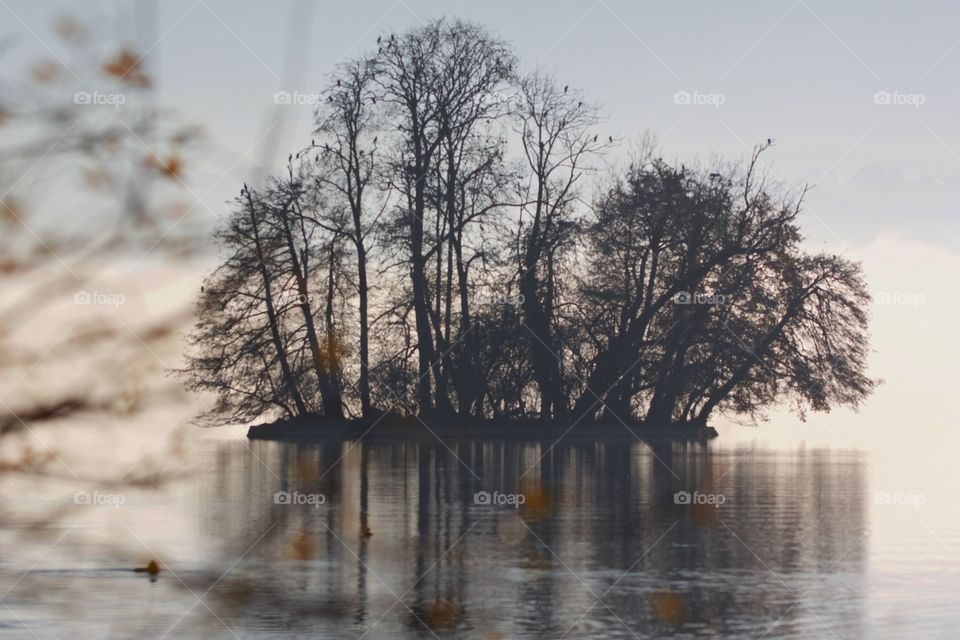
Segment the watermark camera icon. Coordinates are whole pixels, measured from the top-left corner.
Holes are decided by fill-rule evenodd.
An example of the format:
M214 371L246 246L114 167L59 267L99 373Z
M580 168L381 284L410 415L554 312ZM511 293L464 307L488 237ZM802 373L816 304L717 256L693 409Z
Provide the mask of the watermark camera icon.
M681 291L674 294L672 299L675 304L689 305L692 304L721 305L727 302L728 296L724 294L691 293L686 291Z
M678 105L687 105L710 106L716 108L720 108L726 101L726 95L719 93L706 93L699 91L679 91L673 94L673 102Z
M694 492L679 491L674 494L674 503L678 505L709 505L718 508L725 503L726 499L725 495L721 494Z
M313 93L304 93L297 91L292 92L282 91L274 92L273 99L275 104L280 105L314 105L319 103L321 95Z
M916 293L905 293L896 291L892 292L882 291L874 295L874 304L881 305L904 305L918 307L925 304L925 295Z
M906 93L899 91L885 91L881 90L873 93L873 104L880 105L911 106L918 109L926 103L926 95L921 93Z
M925 494L919 494L881 491L874 494L874 502L878 505L912 506L917 510L927 502Z
M524 494L520 493L505 493L498 491L491 493L484 491L479 491L474 494L474 504L478 505L509 506L518 509L527 502Z
M113 506L117 508L125 504L126 500L124 494L102 493L98 491L91 492L87 491L79 491L74 493L73 498L74 504L81 505Z
M125 295L116 293L107 293L96 291L91 292L84 290L80 290L74 294L73 299L74 304L81 305L94 305L118 307L125 304Z
M75 92L73 96L73 102L77 105L103 105L112 106L118 109L126 102L126 98L125 94L119 93L105 93L98 91L84 91Z
M276 492L273 497L274 504L283 505L308 505L316 508L326 503L326 495L318 493L302 493L298 491L289 492L280 490Z

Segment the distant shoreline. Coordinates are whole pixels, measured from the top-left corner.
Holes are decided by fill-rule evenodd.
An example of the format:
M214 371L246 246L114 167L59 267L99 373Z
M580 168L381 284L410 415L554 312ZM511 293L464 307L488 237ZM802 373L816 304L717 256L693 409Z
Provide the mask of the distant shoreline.
M291 442L305 442L338 439L434 440L438 438L479 440L488 439L515 439L537 441L554 441L559 438L585 440L661 440L705 441L719 436L712 426L685 424L677 424L656 427L629 421L582 422L571 425L547 424L529 420L461 418L424 418L386 414L376 418L362 419L327 420L320 415L253 425L246 434L249 439Z

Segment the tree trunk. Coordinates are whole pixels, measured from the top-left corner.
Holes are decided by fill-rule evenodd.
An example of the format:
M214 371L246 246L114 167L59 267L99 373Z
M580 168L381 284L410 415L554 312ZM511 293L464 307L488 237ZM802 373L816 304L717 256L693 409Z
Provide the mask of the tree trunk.
M422 156L422 145L419 136L415 136L414 206L409 223L411 235L411 273L415 326L417 334L418 364L418 382L417 387L419 410L421 414L426 415L433 413L432 389L430 379L433 356L433 337L431 331L426 291L427 287L425 259L423 255L423 217L425 210L425 199L423 183L426 176Z
M330 253L325 313L326 349L327 392L323 398L325 415L329 418L343 418L342 390L340 371L340 346L337 338L334 315L335 270L336 266L335 255L335 247L331 244Z
M359 383L359 389L361 404L361 410L363 418L370 418L372 414L370 395L369 368L368 284L367 279L366 250L364 246L360 229L360 222L355 215L356 228L355 232L357 240L356 244L357 256L359 301L359 362L360 366Z
M254 235L256 258L264 285L264 292L265 304L273 343L276 350L284 382L295 404L299 416L307 415L307 410L291 371L286 350L281 337L276 313L273 303L271 278L265 263L254 204L249 191L247 191L247 196L252 228Z
M300 298L299 304L304 320L309 345L320 392L325 418L342 418L342 405L340 397L332 380L331 360L325 358L321 348L315 326L311 304L309 298L309 289L306 279L305 268L298 256L287 216L289 210L284 210L278 214L285 233L291 266ZM327 341L331 339L329 335Z

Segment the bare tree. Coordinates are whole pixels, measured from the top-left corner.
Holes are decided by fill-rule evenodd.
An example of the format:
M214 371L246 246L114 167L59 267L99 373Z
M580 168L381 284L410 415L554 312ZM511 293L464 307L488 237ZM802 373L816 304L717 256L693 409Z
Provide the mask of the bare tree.
M717 410L756 417L775 402L790 398L801 412L859 404L876 384L865 374L868 297L859 266L840 257L805 253L798 221L806 190L788 191L769 181L758 160L771 143L760 145L746 163L703 168L669 164L648 149L621 175L610 176L591 207L582 201L597 160L615 139L597 133L598 111L578 92L537 71L518 80L511 49L475 24L442 20L380 40L378 53L346 63L334 74L317 117L316 139L289 160L286 175L245 196L222 239L232 252L201 297L201 314L188 379L192 388L218 391L220 412L236 417L270 412L337 419L357 404L367 422L382 409L446 419L452 416L554 421L633 420L655 426L682 423L704 425ZM356 368L358 394L345 382ZM344 358L359 354L345 378ZM348 330L358 300L357 331Z
M458 156L480 122L494 116L490 96L512 72L513 61L508 49L479 26L458 21L439 20L401 35L391 35L378 56L378 81L399 133L398 155L394 162L396 174L395 184L407 201L402 213L410 259L410 270L418 352L419 398L421 413L431 413L435 408L447 415L453 411L447 388L447 375L450 369L446 356L451 346L449 332L444 329L441 309L443 292L443 242L456 233L462 233L463 223L456 223L457 190L464 187L459 175ZM435 244L430 250L425 225L432 193L436 194L433 235ZM432 254L437 263L433 305L426 265ZM445 188L441 188L431 181L442 172ZM448 274L452 273L452 253L448 253ZM447 310L452 304L447 296Z
M742 172L731 166L726 174L673 167L654 157L633 166L598 202L596 220L590 229L591 269L582 289L588 311L585 322L591 329L589 376L574 409L578 417L600 412L612 418L638 417L655 426L689 421L704 425L714 409L724 404L739 413L754 414L789 391L821 410L829 404L827 397L855 406L874 385L865 375L866 319L862 312L867 296L858 267L837 257L811 257L802 253L797 219L804 195L778 197L756 168L762 145ZM804 340L788 340L791 330L804 334Z
M516 114L521 144L528 174L522 220L527 225L521 230L520 291L523 297L524 323L529 335L533 366L540 393L540 414L543 419L565 419L567 412L562 369L562 347L557 339L554 327L557 289L556 270L558 253L573 228L573 211L578 195L578 186L591 156L602 151L613 140L601 141L594 130L597 123L597 109L586 102L579 93L560 86L554 78L535 72L521 81L519 103Z
M311 224L305 207L315 209L321 205L315 192L310 192L302 177L294 177L292 163L288 168L287 180L275 182L266 192L268 199L266 203L272 223L285 250L282 265L287 268L294 281L305 330L322 399L324 417L339 418L343 417L338 349L331 304L335 282L337 265L333 259L338 237L334 237L327 248L330 258L327 265L319 262L316 255L321 249L314 238L315 225ZM314 308L311 299L311 283L314 273L324 266L328 267L326 302L324 306L324 335L322 343L316 328Z
M205 281L197 307L198 318L196 328L188 342L192 349L182 374L189 390L215 392L218 401L207 415L207 420L224 423L251 421L278 409L287 417L304 416L309 412L301 388L305 375L303 367L290 356L301 348L283 326L283 318L289 306L300 303L298 298L288 299L277 295L276 273L281 270L278 258L284 248L275 234L263 233L268 224L268 208L257 193L245 186L227 225L218 235L219 244L226 250L225 262Z
M371 228L377 224L389 200L388 194L370 191L378 177L377 153L380 131L374 86L376 67L373 60L363 59L344 64L328 92L328 101L321 104L316 132L321 141L312 140L309 150L317 153L315 178L322 186L342 199L350 213L350 225L341 229L354 247L356 259L359 324L359 391L362 416L370 418L371 413L369 337L370 329L369 309L370 285L368 277L368 257Z

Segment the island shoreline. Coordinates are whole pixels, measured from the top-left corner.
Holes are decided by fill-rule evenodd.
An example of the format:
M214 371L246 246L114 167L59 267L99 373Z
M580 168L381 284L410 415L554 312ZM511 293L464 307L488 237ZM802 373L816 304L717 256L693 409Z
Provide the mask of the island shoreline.
M718 437L718 432L712 426L695 424L678 424L655 426L630 421L574 422L570 424L545 423L533 420L460 418L429 418L387 414L369 419L353 419L329 420L317 415L258 424L248 427L247 439L292 442L323 441L333 439L377 439L418 441L423 439L502 440L554 441L560 438L591 441L610 440L705 441Z

